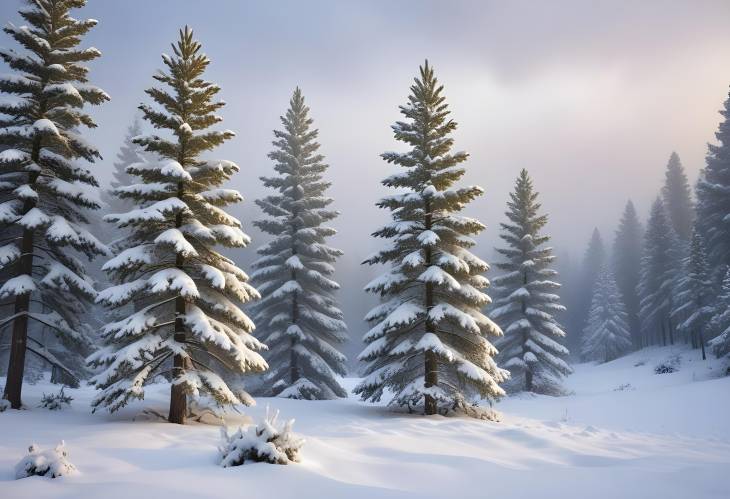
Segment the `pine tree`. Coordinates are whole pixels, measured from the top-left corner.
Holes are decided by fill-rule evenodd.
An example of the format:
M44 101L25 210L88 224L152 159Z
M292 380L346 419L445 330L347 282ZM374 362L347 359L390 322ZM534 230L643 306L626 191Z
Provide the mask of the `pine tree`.
M26 350L73 377L78 370L63 363L74 359L81 367L88 341L82 320L86 304L97 295L85 273L83 263L74 253L89 257L106 254L106 248L82 226L86 221L84 210L100 207L95 191L98 184L88 169L78 165L78 161L94 162L101 154L79 134L82 127L92 128L97 126L83 109L86 104L97 105L110 99L105 92L87 83L88 68L83 65L101 55L96 48L78 49L82 37L98 23L93 20L76 20L69 15L70 9L83 7L86 0L35 0L19 13L28 24L18 27L10 24L3 29L26 51L0 50L0 56L16 75L0 77L0 92L17 95L17 102L0 104L0 143L8 147L0 156L0 261L1 273L0 300L10 300L0 305L5 310L0 327L13 326L5 395L13 408L20 408ZM53 331L56 344L67 357L63 360L53 353L51 346L40 344L37 335L28 335L30 326L45 327Z
M692 226L694 218L694 207L692 199L690 186L683 166L676 152L672 152L667 165L667 169L665 175L665 184L662 191L663 200L667 214L678 237L683 241L689 241L692 233Z
M144 386L158 374L171 372L172 380L169 421L183 424L187 414L187 395L207 394L221 405L253 402L246 393L232 391L217 371L243 374L266 369L266 363L257 351L263 347L251 334L254 325L238 306L260 296L247 282L248 276L230 260L215 250L215 246L244 247L249 241L238 220L226 213L223 208L242 199L238 191L218 187L240 169L235 163L224 160L204 160L199 157L234 136L233 132L209 130L223 119L215 114L226 103L213 100L221 88L201 78L209 63L189 28L185 27L173 48L174 56L162 55L167 71L159 71L154 78L172 89L150 87L146 92L160 107L140 105L143 115L155 128L168 131L170 138L154 135L139 137L134 142L158 156L159 160L129 166L126 171L140 179L140 183L118 187L115 192L120 198L133 200L139 207L125 213L108 215L106 219L131 232L119 245L123 250L105 264L104 269L117 284L100 292L97 301L109 307L119 307L131 302L142 301L147 305L125 318L106 324L102 332L107 345L88 359L90 363L105 369L91 380L101 391L92 403L94 408L106 407L112 412L124 406L130 399L144 397Z
M575 298L574 311L570 314L571 318L569 330L575 332L567 337L568 348L580 351L582 332L587 322L591 301L594 286L601 269L606 262L606 253L603 239L598 229L594 228L582 262L580 275L575 292Z
M372 235L390 241L387 246L364 262L370 264L387 264L388 271L370 283L365 290L381 295L382 302L365 317L374 327L363 337L367 345L358 358L368 363L364 379L354 390L366 400L378 401L386 389L394 393L390 405L423 407L425 414L462 407L472 394L491 399L505 394L499 384L509 374L496 366L493 357L497 352L488 339L502 334L498 326L480 312L490 299L482 290L490 283L481 275L489 266L468 250L476 244L471 237L485 229L479 221L458 214L468 203L484 192L477 186L451 188L466 172L460 165L469 157L465 152L450 153L454 143L450 135L458 125L450 118L442 87L438 82L431 67L426 62L412 86L408 104L399 108L407 121L397 121L393 128L395 139L411 147L406 153L386 152L382 156L385 161L406 168L384 180L383 185L406 191L383 198L376 206L390 210L393 221Z
M718 358L725 356L730 355L730 266L726 271L724 276L720 293L714 303L713 312L713 316L708 325L708 331L713 337L708 343L713 352Z
M668 218L661 198L657 198L652 206L646 229L642 260L640 281L638 289L640 298L640 316L642 332L642 342L644 346L661 343L666 345L668 339L673 342L673 324L670 317L672 306L672 298L675 281L681 263L677 253L678 239Z
M103 200L106 203L108 211L112 213L121 213L134 208L134 204L131 199L118 197L114 194L114 190L124 186L128 186L135 183L134 177L126 171L127 167L146 160L144 152L141 147L133 142L134 139L142 134L142 127L139 119L135 118L133 122L128 128L127 132L119 151L117 154L117 160L113 165L112 178L110 182L110 189L104 191Z
M694 230L692 235L689 258L687 260L682 277L678 278L678 284L673 304L672 317L677 323L677 332L692 340L693 345L701 348L703 359L705 359L705 344L706 330L714 311L712 306L713 294L713 288L706 256L704 241L699 231Z
M637 290L640 277L643 231L632 201L628 201L616 232L613 245L612 260L613 273L628 315L628 322L634 348L640 347L641 343L639 314L640 306L640 301Z
M540 214L541 206L527 171L523 169L516 182L515 191L511 193L506 214L509 222L501 224L501 238L507 246L497 250L506 260L496 266L505 273L494 280L496 298L491 315L504 332L504 336L496 341L496 345L500 352L497 360L512 373L509 385L517 389L539 393L561 393L560 378L573 372L564 359L570 352L558 342L566 335L553 315L565 310L556 292L561 286L554 280L558 272L549 268L555 258L550 247L545 246L550 237L541 233L547 222L547 215Z
M715 135L720 145L709 144L706 159L706 166L701 175L696 189L697 203L697 224L707 246L708 260L711 268L719 270L730 264L730 225L726 220L730 213L730 163L730 95L720 113L724 119Z
M264 378L267 388L266 392L289 398L328 399L348 396L335 377L346 375L345 357L336 348L346 340L346 325L333 295L340 286L331 279L334 269L333 264L342 252L327 245L325 240L337 232L324 224L338 217L338 212L327 208L334 200L324 195L330 184L322 179L327 168L316 141L318 130L311 128L313 121L298 87L290 100L290 107L281 119L284 129L275 133L274 150L268 155L274 162L277 176L261 178L265 186L278 192L255 202L268 215L267 219L253 223L263 231L275 237L257 250L261 256L253 265L256 271L252 276L253 282L264 297L255 307L254 321L259 325L260 339L270 347L265 356L270 368Z
M629 329L628 316L616 281L609 269L604 267L599 275L594 289L588 321L583 333L581 357L587 360L606 362L616 359L626 353L632 346L631 333Z

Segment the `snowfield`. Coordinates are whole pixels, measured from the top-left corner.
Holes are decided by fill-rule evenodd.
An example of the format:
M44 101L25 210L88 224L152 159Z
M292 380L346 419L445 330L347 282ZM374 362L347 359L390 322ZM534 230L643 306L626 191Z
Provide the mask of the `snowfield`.
M227 425L245 424L264 415L267 405L280 410L282 418L296 418L294 430L306 438L301 463L286 466L254 464L224 469L217 465L218 426L195 423L185 427L133 417L146 407L165 412L168 386L156 385L148 389L146 399L115 414L90 414L89 405L94 389L65 390L73 397L72 407L55 413L37 407L43 393L58 392L58 387L44 383L24 386L24 401L30 410L0 412L0 495L3 499L42 498L219 498L242 497L253 499L457 497L464 498L720 498L730 498L730 423L730 377L721 377L726 365L712 358L703 363L698 352L676 347L646 349L605 365L580 364L565 385L575 393L567 397L516 396L497 404L504 421L497 423L465 419L394 414L381 407L362 403L354 399L312 402L278 399L258 399L258 405L227 417ZM46 449L64 440L79 474L55 479L36 477L14 480L14 467L33 442ZM678 372L654 375L655 366L677 356ZM345 379L349 390L358 380Z

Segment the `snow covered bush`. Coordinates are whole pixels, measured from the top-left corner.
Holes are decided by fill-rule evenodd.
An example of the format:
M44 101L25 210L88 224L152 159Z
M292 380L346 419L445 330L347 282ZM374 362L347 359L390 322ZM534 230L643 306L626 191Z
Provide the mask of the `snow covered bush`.
M319 152L318 130L310 128L313 123L301 92L297 87L290 101L290 107L281 119L283 130L275 130L274 150L268 156L275 162L274 169L278 175L262 178L264 185L277 191L255 202L268 217L253 223L263 231L273 236L272 240L258 249L259 259L252 264L256 270L251 279L264 298L253 307L255 323L259 325L257 337L270 348L263 354L271 369L262 377L262 394L297 399L330 399L347 396L347 391L338 383L338 377L346 374L346 359L338 348L347 339L346 326L334 295L340 285L333 280L334 264L342 252L328 245L327 238L335 234L335 230L325 224L340 214L328 206L334 201L325 194L330 184L322 177L328 168Z
M499 398L505 394L500 385L510 374L498 367L493 358L497 351L489 340L502 335L500 328L481 311L491 300L483 291L490 283L483 275L490 266L469 250L477 243L472 239L486 227L478 220L460 214L468 203L484 193L480 186L455 186L467 171L461 165L469 156L464 151L452 152L456 122L450 119L442 85L437 81L432 67L426 62L412 86L407 104L399 107L404 119L392 126L395 138L409 147L407 152L385 152L382 159L401 168L381 182L386 186L397 189L396 193L380 200L376 205L391 212L392 221L373 234L386 241L381 250L366 260L366 264L387 266L386 272L369 283L365 290L380 296L382 302L365 316L372 327L364 336L366 347L358 358L367 363L364 380L353 390L365 400L379 401L384 393L392 394L390 406L416 408L430 416L452 407L461 396L470 400Z
M41 450L36 444L32 444L27 451L29 452L15 467L16 480L32 476L46 476L52 478L73 474L77 472L76 467L68 461L68 453L64 441L61 441L55 448L46 450Z
M664 374L673 373L679 370L680 364L680 358L678 355L670 358L666 360L655 366L654 371L655 374Z
M73 399L71 396L64 394L64 387L62 387L59 393L49 395L44 393L41 399L39 407L45 408L49 410L60 410L70 405Z
M0 399L0 413L5 412L6 410L11 408L11 405L9 401L5 399Z
M246 462L264 462L272 464L286 464L299 461L299 452L305 440L292 432L293 419L280 424L277 420L279 414L278 410L272 413L267 409L266 417L257 425L251 425L244 431L241 427L230 436L225 428L221 429L223 444L219 449L220 453L220 463L222 467L240 466Z

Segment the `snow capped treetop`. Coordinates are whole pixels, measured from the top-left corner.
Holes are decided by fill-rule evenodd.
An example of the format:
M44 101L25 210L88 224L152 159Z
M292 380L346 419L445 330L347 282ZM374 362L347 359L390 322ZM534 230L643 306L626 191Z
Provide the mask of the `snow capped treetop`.
M471 201L484 192L477 186L453 187L466 171L460 166L469 156L464 152L451 153L456 122L450 119L442 87L436 79L432 67L426 62L412 85L407 104L399 108L405 119L392 126L395 139L410 146L408 152L388 152L381 154L384 160L405 169L382 180L385 186L396 188L403 192L382 198L376 205L390 211L393 221L375 232L373 236L389 240L388 245L364 262L370 264L388 264L389 270L366 287L367 291L381 295L383 302L366 316L373 326L364 338L368 345L359 358L368 363L365 380L355 389L364 399L379 400L387 387L395 393L391 405L424 406L426 413L434 413L438 407L456 407L475 394L485 398L498 398L505 392L498 386L508 375L491 360L496 351L487 338L501 335L501 331L480 309L491 301L482 290L490 283L481 275L489 266L468 250L476 243L471 237L485 229L480 221L458 214Z
M266 348L251 335L255 325L238 306L261 296L248 282L248 276L234 262L217 251L214 246L245 247L249 241L238 220L222 209L243 199L237 191L218 187L240 168L231 161L201 159L199 155L214 148L235 134L229 131L209 130L222 119L213 113L223 105L212 100L220 88L201 78L209 62L188 27L180 31L180 40L173 46L174 56L162 57L169 72L160 71L153 77L169 88L151 88L146 91L158 106L140 105L144 118L157 129L168 131L168 136L140 135L133 141L155 155L147 161L128 165L126 173L140 180L138 184L120 185L113 192L121 198L131 200L140 207L124 213L110 214L105 219L130 230L128 235L117 244L121 252L103 267L118 284L101 292L97 301L113 308L134 302L136 312L123 321L115 320L102 331L108 346L89 358L90 364L106 368L92 380L102 390L93 406L105 406L113 411L125 405L129 399L143 397L145 384L167 367L165 361L173 357L181 360L183 367L173 370L173 384L192 396L208 394L220 405L254 402L244 391L233 392L215 371L222 368L236 373L265 370L267 364L257 351Z

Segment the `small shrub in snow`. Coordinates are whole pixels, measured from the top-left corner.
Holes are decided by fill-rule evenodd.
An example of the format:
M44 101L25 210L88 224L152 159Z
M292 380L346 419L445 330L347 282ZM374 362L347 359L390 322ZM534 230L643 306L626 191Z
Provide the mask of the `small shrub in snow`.
M281 424L277 423L278 410L271 415L267 409L267 417L257 425L251 425L245 431L241 428L229 436L225 428L221 430L223 445L219 448L221 456L220 463L222 467L239 466L248 461L253 462L266 462L272 464L286 464L299 461L299 452L304 442L302 438L292 432L293 419Z
M679 356L674 356L661 363L654 368L654 374L664 374L671 373L675 372L679 370L680 361Z
M33 444L28 449L29 453L15 466L16 479L26 478L32 476L47 476L53 478L61 476L73 474L77 472L76 467L68 461L68 452L65 446L65 442L61 441L55 448L43 451L37 445Z
M39 408L40 406L49 410L60 410L70 405L73 399L71 396L64 394L64 388L63 386L58 394L52 394L48 395L44 393L40 402Z
M633 391L636 389L629 383L623 383L613 390L616 391Z
M0 413L4 412L9 409L10 409L11 405L9 401L5 399L0 399Z

